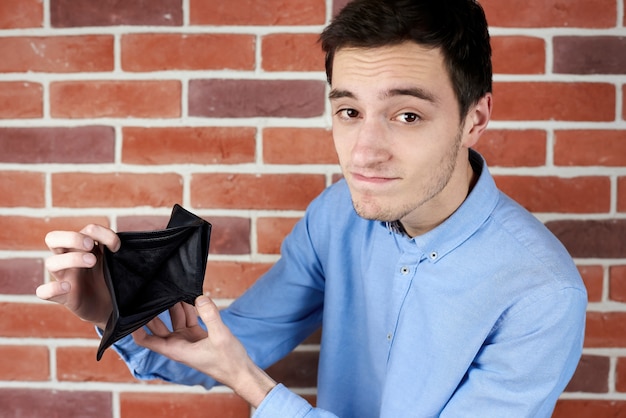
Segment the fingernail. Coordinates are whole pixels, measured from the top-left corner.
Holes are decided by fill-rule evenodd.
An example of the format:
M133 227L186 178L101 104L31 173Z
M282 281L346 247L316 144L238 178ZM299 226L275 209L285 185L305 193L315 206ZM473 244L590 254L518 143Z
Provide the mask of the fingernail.
M196 306L201 306L205 305L209 302L209 298L205 297L199 297L196 301Z
M69 292L71 287L69 283L65 282L60 282L60 286L62 291L67 292Z
M92 239L88 237L85 237L83 243L85 249L90 250L93 248L94 243Z
M95 264L96 260L96 258L94 254L91 253L87 253L83 255L83 260L86 264L91 265Z

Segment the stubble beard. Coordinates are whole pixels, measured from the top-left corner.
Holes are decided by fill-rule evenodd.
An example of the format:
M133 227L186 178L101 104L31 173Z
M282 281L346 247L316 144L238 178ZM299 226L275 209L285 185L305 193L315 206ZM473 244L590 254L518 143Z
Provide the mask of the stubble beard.
M386 205L377 203L375 197L373 198L366 196L359 200L351 199L354 209L358 215L365 219L378 221L389 222L401 221L405 217L431 200L439 194L448 184L453 174L456 167L459 151L461 147L461 137L462 133L460 129L454 141L454 144L442 158L439 165L442 169L433 173L429 180L424 183L425 187L423 192L418 192L419 196L418 200L410 200L400 206L395 206L393 202Z

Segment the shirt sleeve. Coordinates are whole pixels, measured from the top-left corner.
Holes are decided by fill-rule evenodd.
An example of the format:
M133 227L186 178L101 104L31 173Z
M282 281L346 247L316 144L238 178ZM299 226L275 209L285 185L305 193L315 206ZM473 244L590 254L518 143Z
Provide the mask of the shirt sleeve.
M337 416L329 412L318 408L314 408L304 399L288 389L283 384L278 384L266 397L254 413L253 418L274 418L278 417L285 418L337 418Z
M518 417L549 418L560 395L574 373L582 352L587 295L578 288L566 288L532 301L514 312L505 313L475 357L460 385L441 413L440 417L477 416L513 416Z

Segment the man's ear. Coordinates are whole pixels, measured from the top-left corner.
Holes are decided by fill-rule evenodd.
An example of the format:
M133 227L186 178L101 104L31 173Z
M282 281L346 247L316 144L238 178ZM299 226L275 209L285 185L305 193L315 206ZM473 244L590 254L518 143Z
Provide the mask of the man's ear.
M473 147L487 127L489 121L491 116L493 99L491 93L487 93L474 105L470 109L465 119L463 129L463 145L468 148Z

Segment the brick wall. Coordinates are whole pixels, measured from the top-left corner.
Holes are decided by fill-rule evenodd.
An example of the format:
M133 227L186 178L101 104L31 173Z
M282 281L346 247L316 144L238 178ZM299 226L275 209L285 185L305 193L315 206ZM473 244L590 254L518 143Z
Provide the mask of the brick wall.
M214 223L206 287L225 306L276 260L279 243L312 199L339 174L330 136L322 58L315 38L344 0L133 0L1 0L0 5L0 397L0 416L40 416L129 418L183 416L249 417L249 406L226 389L205 391L160 383L137 383L113 353L107 352L100 363L94 362L97 342L91 327L71 317L60 307L36 299L34 288L47 279L43 261L48 254L42 239L48 230L81 228L86 222L98 222L122 230L162 228L173 204L179 202ZM588 328L583 359L554 416L605 417L626 414L626 103L626 24L624 0L482 0L492 27L495 77L495 112L491 128L477 147L486 157L501 188L530 209L560 237L575 258L589 290ZM317 336L313 337L289 357L271 369L273 376L314 400Z

